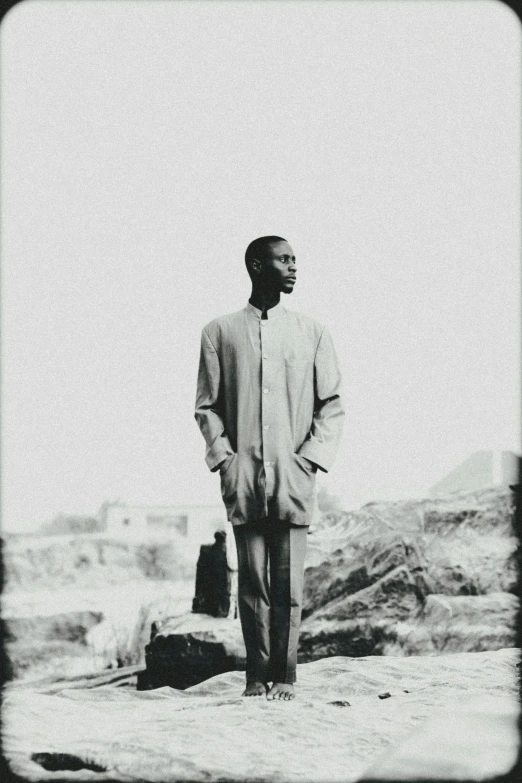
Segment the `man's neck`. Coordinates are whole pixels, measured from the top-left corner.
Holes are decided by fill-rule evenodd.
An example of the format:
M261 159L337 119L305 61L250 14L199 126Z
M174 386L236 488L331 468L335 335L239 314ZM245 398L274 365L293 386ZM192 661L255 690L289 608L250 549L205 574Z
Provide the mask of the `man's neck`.
M262 311L261 319L267 319L267 310L279 304L280 300L280 292L270 293L256 291L252 291L249 301L252 306Z

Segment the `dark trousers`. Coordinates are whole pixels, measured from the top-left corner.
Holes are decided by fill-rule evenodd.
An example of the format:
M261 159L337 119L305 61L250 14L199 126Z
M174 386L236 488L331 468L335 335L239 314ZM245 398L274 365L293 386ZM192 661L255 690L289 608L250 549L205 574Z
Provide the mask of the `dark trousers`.
M297 654L303 595L304 571L308 526L293 526L283 521L266 519L259 522L233 526L238 556L238 607L247 656L246 681L276 682L292 684L296 681Z

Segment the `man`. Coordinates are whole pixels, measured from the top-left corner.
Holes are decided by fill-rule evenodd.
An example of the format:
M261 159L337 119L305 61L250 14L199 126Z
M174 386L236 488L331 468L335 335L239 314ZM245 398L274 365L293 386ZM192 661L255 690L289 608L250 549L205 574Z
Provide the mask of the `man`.
M245 696L264 695L269 699L294 699L307 535L314 506L317 469L329 472L338 449L345 412L341 400L341 372L328 328L310 317L283 307L279 294L292 294L296 281L296 258L290 245L282 237L270 236L254 240L246 249L245 262L253 288L246 307L214 319L202 328L195 417L206 442L205 462L212 472L219 470L222 496L234 533L238 557L238 607L247 655Z

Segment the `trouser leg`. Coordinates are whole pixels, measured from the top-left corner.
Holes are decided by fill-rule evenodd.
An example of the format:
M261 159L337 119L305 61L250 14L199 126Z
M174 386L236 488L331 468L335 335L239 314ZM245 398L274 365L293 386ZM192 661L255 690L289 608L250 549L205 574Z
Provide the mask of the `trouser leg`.
M250 524L233 527L236 542L238 558L238 609L247 654L246 671L247 682L255 680L267 682L270 648L270 601L267 571L268 549L265 537L266 533L265 528Z
M269 537L271 625L270 638L270 654L269 679L274 682L293 684L296 679L297 655L303 598L304 569L307 541L308 526L292 526L279 522L272 526Z

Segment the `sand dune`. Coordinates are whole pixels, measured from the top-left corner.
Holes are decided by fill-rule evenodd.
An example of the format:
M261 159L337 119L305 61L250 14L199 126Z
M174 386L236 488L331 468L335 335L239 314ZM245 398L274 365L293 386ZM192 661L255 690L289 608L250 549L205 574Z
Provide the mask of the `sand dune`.
M7 688L4 705L4 752L14 771L30 780L57 779L57 773L47 772L31 758L35 754L67 754L95 767L74 772L75 779L169 781L357 781L367 774L374 778L393 769L404 780L440 767L438 777L476 780L509 771L515 761L517 746L516 722L518 711L516 666L520 651L512 648L491 652L412 657L332 657L298 666L298 698L289 702L269 702L263 698L240 698L245 673L227 672L183 691L165 687L148 692L108 686L87 690L65 689L56 694L13 684ZM434 742L426 742L427 729ZM53 756L39 758L47 764Z

